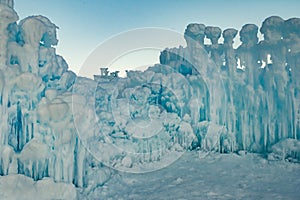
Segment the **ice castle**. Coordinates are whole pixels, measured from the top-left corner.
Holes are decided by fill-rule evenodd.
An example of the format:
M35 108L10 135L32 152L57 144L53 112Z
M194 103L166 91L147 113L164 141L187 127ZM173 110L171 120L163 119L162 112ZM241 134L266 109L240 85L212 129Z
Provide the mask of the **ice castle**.
M21 174L37 180L50 177L57 182L71 183L78 187L87 187L100 170L102 175L97 179L100 185L108 179L111 173L103 164L122 169L162 160L171 152L198 149L228 153L243 151L261 153L268 158L272 157L276 158L276 151L285 151L284 156L299 160L300 116L300 18L293 18L285 20L277 16L272 16L266 19L260 28L254 24L245 24L239 32L241 44L237 49L233 48L233 41L239 31L232 28L222 31L219 27L207 26L195 23L187 25L184 35L188 46L168 49L161 52L159 63L142 72L136 71L127 71L127 77L103 84L99 81L77 76L71 71L62 56L57 55L55 47L58 42L56 35L57 26L44 16L30 16L18 22L18 14L13 10L13 0L0 0L0 118L0 175ZM264 36L260 42L257 36L259 30ZM210 40L212 44L204 44L204 37ZM99 80L103 80L107 70L103 69L103 73ZM113 148L107 143L117 145L119 149ZM218 42L223 35L224 43Z

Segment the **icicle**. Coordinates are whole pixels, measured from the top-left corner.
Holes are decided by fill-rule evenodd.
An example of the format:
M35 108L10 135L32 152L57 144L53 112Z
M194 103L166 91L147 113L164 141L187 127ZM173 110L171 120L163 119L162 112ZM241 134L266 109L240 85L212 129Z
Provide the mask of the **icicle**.
M23 126L22 113L21 109L20 102L18 102L17 107L17 114L16 129L17 145L17 152L20 152L22 150L23 146Z
M62 181L62 174L63 170L62 159L60 155L60 153L56 153L55 157L54 168L54 180L58 182Z
M80 141L77 137L76 140L76 142L74 154L75 163L74 176L74 184L79 187L84 187L84 183L85 165L84 161L85 159L85 150Z

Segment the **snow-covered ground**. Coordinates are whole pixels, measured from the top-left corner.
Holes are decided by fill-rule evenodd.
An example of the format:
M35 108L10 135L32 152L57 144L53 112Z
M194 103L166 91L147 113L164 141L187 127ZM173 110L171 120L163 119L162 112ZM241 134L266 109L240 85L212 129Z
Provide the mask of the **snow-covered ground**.
M56 183L50 178L45 178L42 180L36 182L32 179L23 175L10 175L8 176L0 176L0 199L3 200L49 200L57 199L72 200L76 200L76 190L74 186L70 184L60 183Z
M250 153L241 155L230 154L207 153L200 151L186 152L181 158L171 165L165 168L153 172L136 174L118 172L106 183L93 190L77 188L77 194L74 186L70 184L60 183L55 183L50 179L46 178L40 181L36 182L29 178L22 175L12 175L0 177L0 200L58 199L102 200L134 200L145 199L149 200L168 199L194 200L205 199L231 200L246 199L270 199L295 200L299 199L300 193L300 167L299 163L293 163L285 161L269 161L259 155Z
M292 163L284 161L269 161L256 154L245 154L240 156L236 154L223 154L211 153L207 156L202 152L187 152L177 161L172 165L160 170L148 173L138 174L119 173L103 186L98 188L83 196L79 194L77 198L84 199L112 199L110 200L121 199L127 200L152 199L183 199L189 200L210 199L226 199L230 200L235 199L247 199L251 200L256 199L268 199L297 200L300 196L300 165L297 163Z

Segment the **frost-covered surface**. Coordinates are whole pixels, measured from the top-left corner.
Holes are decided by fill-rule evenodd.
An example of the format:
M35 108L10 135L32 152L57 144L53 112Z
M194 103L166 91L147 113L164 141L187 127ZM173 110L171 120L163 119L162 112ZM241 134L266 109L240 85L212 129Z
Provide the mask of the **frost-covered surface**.
M55 47L58 42L56 35L57 26L44 16L31 16L19 21L11 0L2 0L0 4L0 169L1 194L7 199L17 198L24 190L24 196L35 197L44 193L44 199L58 198L67 199L76 199L75 186L80 199L88 198L137 199L152 198L161 199L165 195L171 199L223 199L256 199L262 197L284 199L292 199L298 195L296 188L300 182L294 178L299 176L300 142L300 92L299 75L300 37L299 33L300 19L296 18L285 20L275 16L267 18L263 23L260 30L265 39L259 42L257 37L258 27L253 24L245 24L240 32L242 43L238 49L233 49L232 43L238 31L234 29L227 29L222 32L221 28L196 24L188 24L184 36L188 46L161 51L160 62L144 71L128 71L125 78L118 77L118 72L109 73L105 68L101 68L101 75L95 75L95 80L77 76L69 70L66 61L56 53ZM200 149L199 160L194 153L187 153L176 165L169 166L183 155L186 151ZM112 169L142 174L132 176ZM204 37L212 40L210 45L204 45ZM217 43L222 34L225 43ZM21 189L15 194L15 183ZM253 152L261 154L264 158L257 157ZM143 174L142 173L156 170L160 171ZM233 152L246 157L240 158ZM216 153L230 153L224 156ZM147 180L147 183L140 184L142 180ZM168 188L172 193L165 193ZM3 187L6 182L8 189ZM62 190L69 190L65 194Z
M211 153L204 158L201 158L205 152L188 152L173 164L166 168L154 172L143 174L133 174L121 173L115 176L105 185L89 192L87 198L79 195L81 199L125 199L123 200L132 199L138 200L147 199L181 199L192 200L201 199L205 200L214 199L221 199L225 200L238 199L242 200L261 199L269 199L294 200L299 198L300 193L299 189L300 181L300 165L281 161L268 161L256 154L247 154L243 156L239 156L235 154L221 154Z
M272 148L271 152L268 156L268 159L283 160L287 160L297 162L299 162L300 158L300 140L286 139L279 142L272 146Z
M98 83L95 94L95 109L100 121L101 132L87 135L85 131L78 131L82 135L82 141L97 158L110 166L124 170L123 164L127 165L128 171L140 171L134 166L146 163L164 160L165 155L169 158L169 151L178 151L197 148L208 151L217 151L223 153L243 151L266 154L276 150L276 144L286 139L299 140L300 134L300 103L299 92L300 86L298 78L299 72L299 35L300 19L296 18L285 20L275 15L266 19L262 24L260 30L265 39L259 42L257 37L258 27L253 24L247 24L242 27L240 34L242 44L235 50L232 45L233 41L238 32L234 29L227 29L222 32L220 28L198 24L188 24L184 36L188 46L161 51L160 62L144 71L127 71L127 78L118 78L113 74L109 75L106 68L102 68L101 74L94 77ZM299 143L287 143L285 146L294 145L293 149L299 148ZM289 156L298 161L298 153L293 152ZM211 45L204 44L204 37L211 39ZM224 44L217 43L222 34L224 39ZM107 154L103 157L104 151L109 148Z
M6 176L0 177L0 187L1 199L18 200L22 199L23 200L37 199L44 200L56 199L73 200L77 200L76 190L74 185L62 183L56 183L50 178L45 178L36 182L32 179L22 175L10 175Z
M69 71L66 61L60 56L56 54L55 46L58 42L56 35L57 26L44 16L31 16L21 20L17 24L18 16L13 9L13 1L0 1L0 10L1 19L0 28L1 45L0 54L0 103L1 123L0 128L1 132L0 139L0 175L21 174L30 177L35 181L48 177L57 182L63 182L80 187L85 187L88 181L86 174L94 161L92 157L86 154L86 150L78 138L73 120L72 105L76 106L88 111L86 90L73 91L73 85L77 77L75 73ZM88 121L86 125L92 128L94 121ZM89 87L95 81L89 80Z

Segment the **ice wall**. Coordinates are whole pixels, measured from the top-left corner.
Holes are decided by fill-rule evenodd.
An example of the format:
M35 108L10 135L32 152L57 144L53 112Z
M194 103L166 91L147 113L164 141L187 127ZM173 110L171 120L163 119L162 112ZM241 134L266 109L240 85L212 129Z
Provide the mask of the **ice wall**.
M299 64L300 54L299 49L300 45L299 41L300 19L296 18L285 20L277 16L271 16L263 21L260 31L265 38L259 42L257 36L259 28L253 24L247 24L243 26L239 33L242 44L236 49L232 48L233 40L237 34L237 29L227 29L223 31L224 43L218 43L221 33L221 28L200 24L188 24L185 34L187 48L167 49L162 52L160 58L161 64L172 66L180 72L180 66L189 64L191 75L200 74L208 88L209 100L207 120L216 124L225 126L229 135L234 135L235 146L229 149L246 150L254 152L265 152L270 151L271 146L283 139L290 138L299 140L300 134L300 114L299 79ZM204 36L212 42L208 45L204 45Z
M219 28L202 24L188 24L184 34L187 43L186 47L167 49L161 52L160 63L149 68L143 72L137 71L127 71L127 78L119 78L116 72L108 77L108 70L97 80L79 77L69 70L66 61L56 53L55 47L58 42L56 35L57 26L44 16L30 16L17 23L18 17L13 8L13 1L0 1L0 163L0 175L23 174L36 180L50 177L57 182L72 183L79 187L101 186L110 178L110 171L95 159L99 159L110 166L122 169L145 169L143 164L148 163L155 165L173 152L181 152L198 148L209 151L232 152L243 150L264 153L274 150L281 152L280 147L292 143L289 154L299 159L297 147L300 136L300 69L300 19L296 18L285 20L276 16L267 18L262 24L260 31L264 36L264 40L258 41L257 35L259 27L253 24L245 24L239 33L242 44L235 50L232 42L239 32L232 28L223 31ZM212 42L208 45L203 42L205 37ZM224 42L218 43L222 35ZM295 139L281 142L287 138Z
M30 16L17 23L18 17L13 8L13 1L0 1L0 114L1 118L0 131L0 175L17 174L23 174L36 180L51 176L57 182L72 183L77 186L82 187L86 185L88 180L86 175L89 164L93 159L88 155L77 135L73 120L72 109L72 94L81 97L77 104L88 110L84 100L84 93L72 93L72 88L76 78L75 74L68 70L68 65L62 57L56 54L55 46L58 42L56 35L57 26L44 16ZM87 123L87 127L92 125Z

